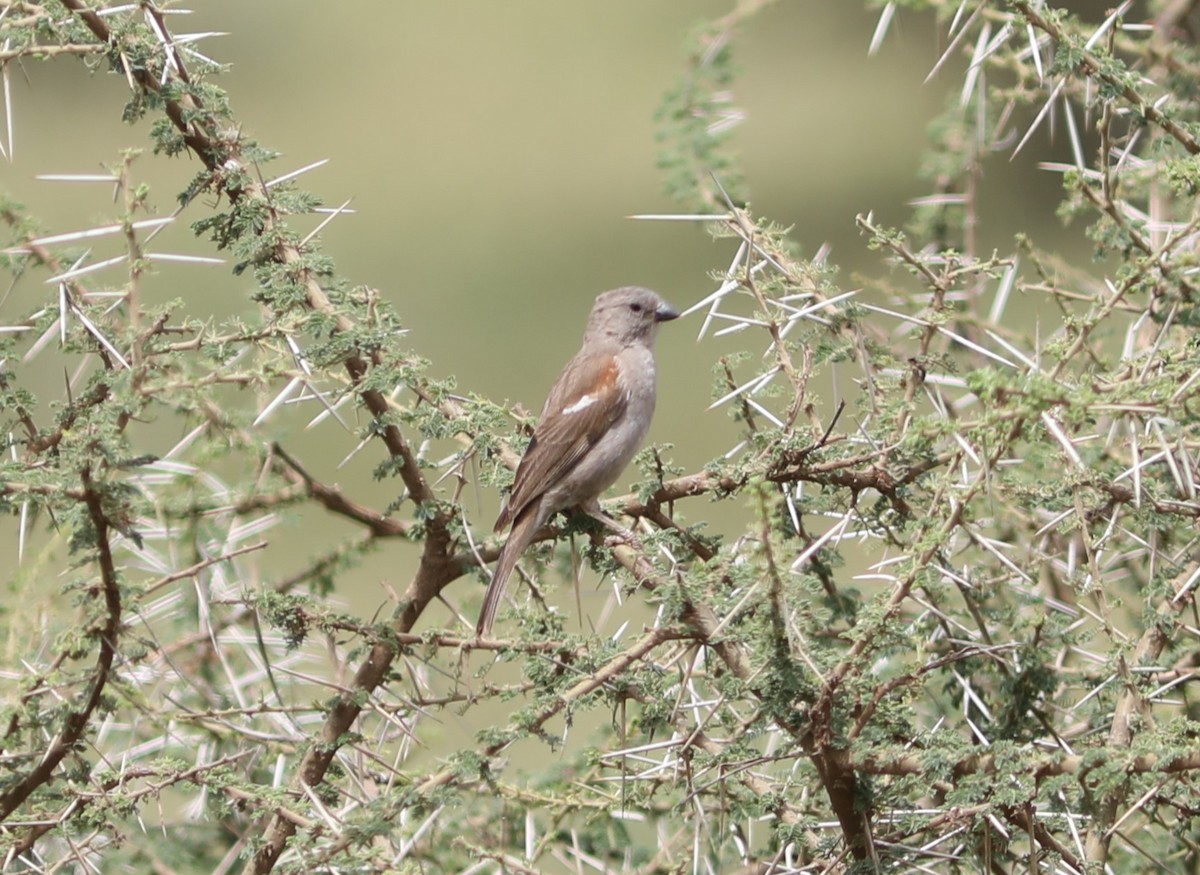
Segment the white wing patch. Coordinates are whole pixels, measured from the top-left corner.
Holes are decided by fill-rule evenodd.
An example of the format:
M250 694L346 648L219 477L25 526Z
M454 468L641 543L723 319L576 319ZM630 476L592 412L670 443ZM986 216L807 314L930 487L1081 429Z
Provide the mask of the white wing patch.
M578 401L563 409L562 414L567 415L577 413L586 409L596 403L597 398L590 394L584 394Z

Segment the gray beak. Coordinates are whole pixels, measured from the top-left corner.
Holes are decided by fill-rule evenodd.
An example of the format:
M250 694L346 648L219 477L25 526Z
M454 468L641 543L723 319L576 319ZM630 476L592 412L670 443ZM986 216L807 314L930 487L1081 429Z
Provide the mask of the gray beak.
M664 301L659 304L655 311L655 322L661 322L670 321L679 317L680 313L673 307Z

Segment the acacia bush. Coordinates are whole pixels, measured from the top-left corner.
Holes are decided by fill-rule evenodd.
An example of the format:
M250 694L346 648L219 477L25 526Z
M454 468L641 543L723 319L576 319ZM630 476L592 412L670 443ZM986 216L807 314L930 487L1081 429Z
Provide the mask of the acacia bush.
M153 3L3 2L3 65L100 57L131 89L125 117L152 119L155 156L190 155L201 167L180 201L197 234L254 280L258 318L217 322L200 299L148 307L138 294L158 224L129 159L113 170L118 212L86 233L36 229L36 210L0 204L9 238L3 264L21 284L55 278L27 313L0 302L0 491L10 605L59 571L61 612L36 629L6 622L0 824L5 871L1013 872L1198 871L1197 714L1200 447L1196 189L1200 183L1200 62L1193 2L1127 2L1099 18L1033 0L879 3L878 45L898 17L930 10L960 88L933 129L925 171L931 188L909 217L858 217L879 269L859 291L745 203L731 131L737 28L767 4L746 2L698 33L678 85L662 101L660 159L671 195L714 236L714 293L695 305L706 330L735 328L744 354L717 360L715 398L739 423L739 444L698 471L678 471L664 449L643 452L637 489L610 502L640 533L628 543L573 517L523 562L530 573L490 641L472 639L473 616L428 621L448 585L480 593L500 540L465 524L459 495L466 481L505 485L527 435L501 406L433 379L404 337L388 291L353 286L297 221L324 208L294 180L268 180L272 152L246 138L210 62L171 37L170 21ZM1092 263L1066 263L1025 233L1006 251L978 252L979 180L989 164L1030 150L1047 157L1036 173L1061 181L1060 215L1096 248ZM272 414L295 399L330 426L356 407L365 426L339 434L346 454L373 451L397 498L381 508L317 478L272 429ZM654 621L604 636L575 632L542 598L567 569L567 533L622 594L650 603ZM274 545L279 509L305 506L350 524L356 532L292 578L259 583L250 563ZM420 555L389 616L356 616L328 595L379 544ZM452 712L476 738L434 762L416 753L429 720ZM31 373L48 358L70 378L57 396L35 395ZM714 497L737 502L741 526L720 532L702 523ZM108 265L85 258L87 242L103 232L125 241L122 256ZM70 547L64 562L25 554L40 532ZM517 768L512 750L555 750L552 768ZM177 424L183 439L157 450L160 422Z

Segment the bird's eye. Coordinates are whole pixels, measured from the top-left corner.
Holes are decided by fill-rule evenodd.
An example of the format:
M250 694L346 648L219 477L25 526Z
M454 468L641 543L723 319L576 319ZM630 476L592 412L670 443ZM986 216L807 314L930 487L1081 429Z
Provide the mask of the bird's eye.
M630 308L633 312L638 313L642 312L643 308L640 303L630 303Z

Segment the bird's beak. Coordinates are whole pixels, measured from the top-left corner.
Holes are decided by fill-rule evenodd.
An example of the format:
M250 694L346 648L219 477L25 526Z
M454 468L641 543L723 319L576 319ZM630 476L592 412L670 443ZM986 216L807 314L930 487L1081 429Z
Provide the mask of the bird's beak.
M655 322L661 322L670 321L679 317L680 313L676 309L666 302L661 302L655 310Z

